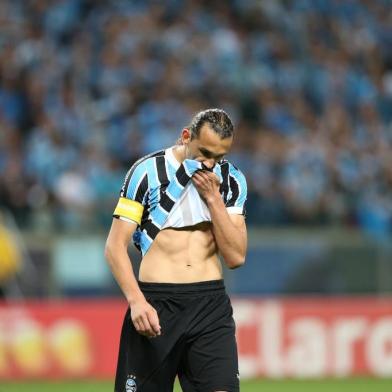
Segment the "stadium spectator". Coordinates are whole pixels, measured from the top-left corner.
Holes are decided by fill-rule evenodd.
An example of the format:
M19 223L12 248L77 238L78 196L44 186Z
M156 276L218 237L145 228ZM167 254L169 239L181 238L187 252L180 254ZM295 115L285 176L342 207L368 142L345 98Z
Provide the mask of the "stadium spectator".
M222 107L232 114L240 132L233 158L248 173L249 185L248 221L263 224L326 224L331 223L367 225L370 200L383 198L391 192L390 160L392 145L392 10L388 0L338 2L309 0L262 2L256 0L217 2L182 0L170 0L163 4L150 0L94 2L90 0L40 1L5 0L0 5L0 167L0 202L11 210L21 223L33 225L38 215L49 211L53 223L70 230L107 222L99 213L101 203L116 203L111 198L117 181L134 160L150 151L175 142L177 131L175 124L181 123L205 106ZM79 185L70 193L85 192L89 210L80 215L80 203L69 203L70 186ZM389 223L392 219L391 208L385 207L382 218ZM83 167L75 168L75 162L83 162Z

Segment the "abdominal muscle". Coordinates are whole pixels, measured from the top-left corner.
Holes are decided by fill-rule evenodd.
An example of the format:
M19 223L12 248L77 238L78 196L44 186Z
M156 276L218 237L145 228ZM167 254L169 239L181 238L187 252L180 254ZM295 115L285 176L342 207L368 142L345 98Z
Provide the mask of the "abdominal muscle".
M142 260L139 272L139 280L143 282L176 283L188 283L221 279L222 277L222 268L217 253L217 248L211 228L211 222L204 222L194 226L190 226L178 229L170 228L165 229L160 232L155 239L149 250Z

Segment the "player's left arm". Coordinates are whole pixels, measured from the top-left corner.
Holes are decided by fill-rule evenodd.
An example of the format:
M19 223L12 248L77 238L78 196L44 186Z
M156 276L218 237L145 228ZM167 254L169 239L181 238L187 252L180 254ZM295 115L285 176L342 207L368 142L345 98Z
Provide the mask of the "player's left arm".
M220 252L226 264L230 268L237 268L244 264L245 260L247 245L247 233L244 215L240 214L229 214L219 191L219 182L215 174L205 171L199 171L193 175L192 180L198 191L205 201L209 209L213 226L213 232Z

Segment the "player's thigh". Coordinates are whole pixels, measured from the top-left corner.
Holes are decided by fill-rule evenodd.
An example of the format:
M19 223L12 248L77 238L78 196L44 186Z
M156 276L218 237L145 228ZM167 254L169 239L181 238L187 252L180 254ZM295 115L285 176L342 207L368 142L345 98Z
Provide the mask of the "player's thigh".
M164 362L149 378L145 380L141 386L140 391L143 392L173 392L174 387L174 383L177 371L177 368L175 364L176 360L169 356Z
M223 391L228 392L239 392L238 354L235 336L234 321L231 326L226 325L222 328L211 329L208 333L203 334L189 344L183 355L179 372L179 378L184 392L192 392L196 391L211 392Z
M135 390L143 392L172 392L175 378L181 357L184 344L180 338L182 329L174 330L173 328L167 333L155 338L148 338L138 333L132 323L129 308L125 317L121 335L118 361L115 384L115 392L126 392ZM162 317L162 325L165 331L166 329L165 317Z

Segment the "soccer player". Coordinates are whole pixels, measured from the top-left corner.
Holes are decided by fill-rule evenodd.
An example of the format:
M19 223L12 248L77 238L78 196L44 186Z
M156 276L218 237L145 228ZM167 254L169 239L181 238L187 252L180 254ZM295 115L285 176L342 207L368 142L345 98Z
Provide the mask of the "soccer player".
M138 160L127 173L106 244L105 254L112 271L129 304L122 329L114 392L171 392L177 374L184 392L239 391L238 359L231 303L225 291L219 254L230 269L240 267L245 261L247 239L244 211L247 189L244 175L225 158L233 142L233 124L224 110L208 109L196 114L189 126L183 129L177 145L149 155ZM127 248L132 236L135 245L143 252L138 279L134 275Z

